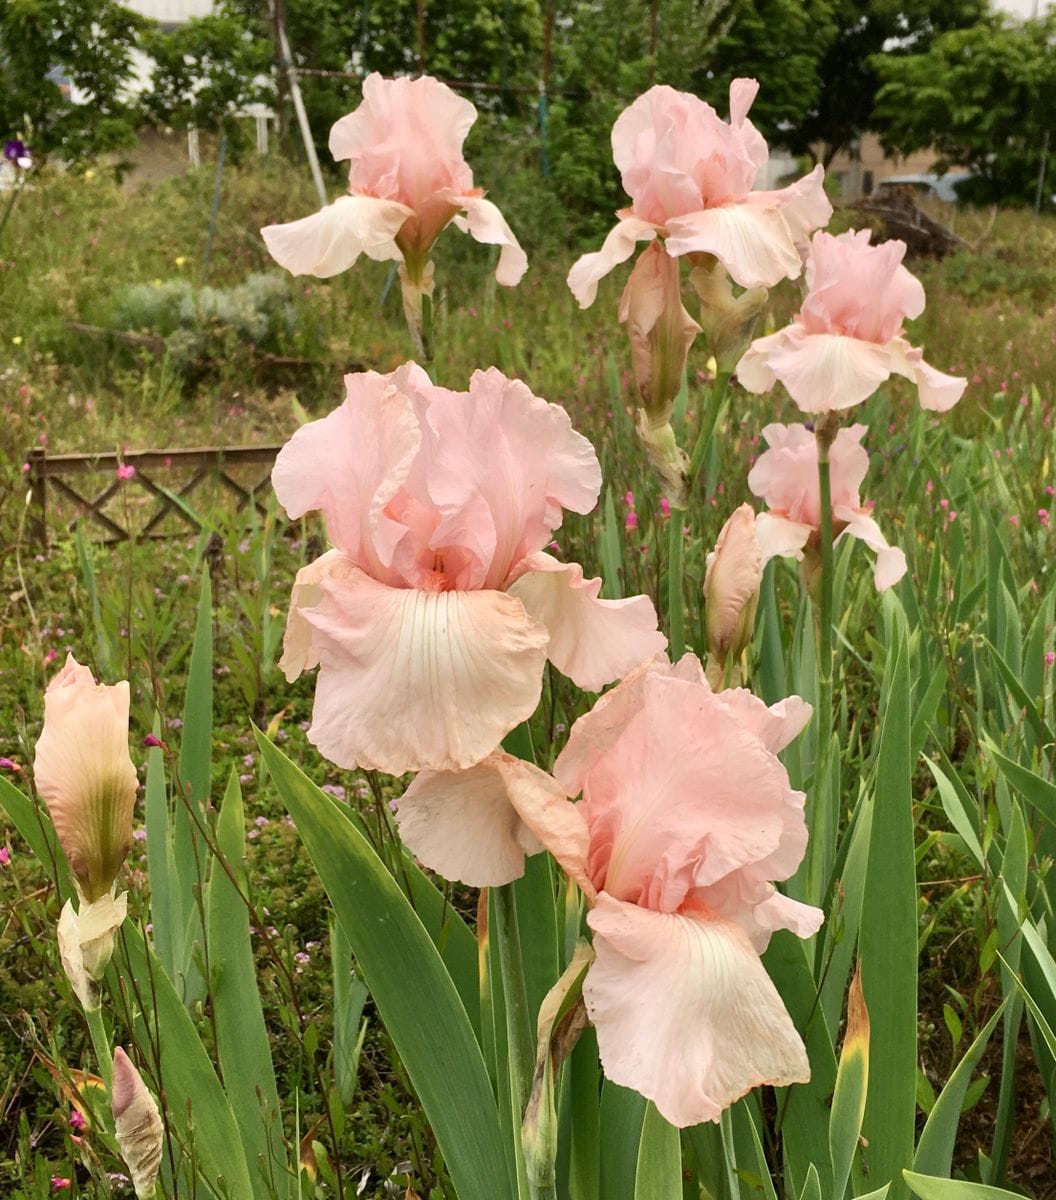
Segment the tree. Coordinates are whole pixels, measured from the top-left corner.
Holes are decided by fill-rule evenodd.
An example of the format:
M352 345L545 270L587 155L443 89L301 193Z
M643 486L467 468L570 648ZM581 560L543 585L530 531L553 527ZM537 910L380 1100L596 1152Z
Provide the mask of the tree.
M8 137L21 132L38 156L55 155L69 162L126 146L134 140L137 113L126 87L134 77L133 51L145 21L113 0L0 0L0 122ZM63 89L55 77L57 68L65 73L77 95Z
M723 110L732 78L747 76L759 79L761 87L750 116L771 140L782 140L818 107L824 82L822 67L824 56L837 35L836 0L741 0L733 7L731 24L709 60L705 61L694 75L694 90Z
M875 69L881 55L886 58L922 52L942 32L975 24L988 12L988 0L831 0L831 18L819 17L819 47L822 51L817 66L818 92L805 114L786 130L782 139L792 152L814 154L826 167L838 151L851 146L871 125L876 93L880 82ZM834 24L834 33L826 33L828 19Z
M872 63L881 85L876 102L876 124L885 148L902 154L934 146L941 171L954 164L970 167L975 176L966 193L979 200L1032 202L1056 99L1056 12L1043 18L1018 22L996 13L970 28L950 31L937 37L925 52Z
M143 110L155 120L179 127L221 131L228 126L232 117L254 103L270 98L275 88L269 74L271 51L267 43L257 36L240 15L223 8L203 18L195 18L169 32L155 26L144 35L143 46L154 62L150 90L143 95Z

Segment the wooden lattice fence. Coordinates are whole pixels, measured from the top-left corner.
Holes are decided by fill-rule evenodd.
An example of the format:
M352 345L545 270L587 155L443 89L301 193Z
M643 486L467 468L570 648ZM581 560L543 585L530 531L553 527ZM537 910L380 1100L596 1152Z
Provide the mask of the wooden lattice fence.
M265 510L258 493L266 494L272 467L280 445L188 448L116 453L48 455L44 449L33 450L28 457L28 483L30 491L29 534L43 550L48 546L49 524L71 530L83 520L98 534L96 541L113 544L133 539L170 537L203 530L200 501L209 493L210 512L221 494L234 500L238 511L253 503L262 514Z

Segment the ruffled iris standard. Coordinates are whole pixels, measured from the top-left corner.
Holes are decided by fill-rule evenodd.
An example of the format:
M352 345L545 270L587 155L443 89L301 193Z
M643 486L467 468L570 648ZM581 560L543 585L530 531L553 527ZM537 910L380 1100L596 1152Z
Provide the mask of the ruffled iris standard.
M539 702L544 663L548 659L580 687L598 691L665 646L651 601L643 595L619 601L599 599L601 579L586 580L578 564L560 562L545 551L566 509L585 514L595 506L602 479L591 442L574 431L567 413L494 369L474 373L467 393L438 387L413 362L386 376L371 372L346 376L347 400L329 416L301 427L279 454L272 477L279 500L294 520L313 509L323 512L334 549L297 573L281 662L289 680L318 663L319 670L310 740L335 764L390 772L471 767L496 748L505 734L532 714Z

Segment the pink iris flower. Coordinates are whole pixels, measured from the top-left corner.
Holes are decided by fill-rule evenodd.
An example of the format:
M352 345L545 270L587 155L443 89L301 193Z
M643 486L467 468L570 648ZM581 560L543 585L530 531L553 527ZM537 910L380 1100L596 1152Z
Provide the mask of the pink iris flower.
M612 132L613 156L633 205L618 212L619 222L609 233L600 251L582 257L569 272L568 285L583 308L595 300L598 281L633 254L637 242L663 237L668 255L711 254L723 264L735 282L744 287L768 286L800 274L801 262L796 243L805 242L811 231L827 222L833 210L823 191L821 165L794 185L775 191L752 191L769 153L765 140L746 115L760 87L754 79L735 79L730 86L730 123L725 123L708 103L665 85L654 86L632 103L617 119Z
M414 854L455 879L521 873L524 854L545 846L580 887L588 901L595 956L582 990L606 1077L651 1099L666 1119L680 1127L712 1120L749 1089L762 1084L781 1086L810 1079L804 1045L759 957L778 928L806 938L819 929L824 914L779 893L772 882L792 876L807 845L803 794L794 790L777 755L806 725L812 709L797 696L770 707L741 688L713 693L696 658L689 654L674 667L662 656L642 665L577 721L551 776L500 753L463 775L433 772L419 778L398 805L401 833ZM486 859L505 850L506 864Z
M775 334L755 340L736 366L737 379L747 390L758 393L769 391L779 379L802 411L821 412L848 408L866 399L894 373L916 383L922 408L944 412L957 403L966 388L966 379L945 374L924 362L922 353L904 338L903 320L919 316L926 306L923 285L901 264L907 247L898 239L870 245L870 230L849 231L836 236L819 232L813 237L806 267L807 294L793 322Z
M496 748L504 735L533 712L540 696L544 663L548 659L582 688L598 690L665 646L650 599L599 600L600 579L586 580L580 567L545 554L565 509L584 514L595 506L601 485L600 465L589 441L573 430L567 413L494 369L474 373L467 393L433 386L424 370L411 362L388 376L371 372L346 376L347 398L334 412L299 429L278 455L272 478L279 500L293 520L312 510L322 511L334 549L298 572L293 591L281 665L291 681L307 668L320 665L310 739L327 758L345 768L358 766L390 772L471 767Z
M267 226L260 231L273 258L295 275L332 276L351 267L361 254L377 260L403 260L411 279L420 282L435 237L451 222L480 242L501 247L496 277L502 285L515 286L527 268L527 258L499 211L474 185L472 171L463 158L462 145L477 115L474 105L432 77L386 79L375 73L363 80L363 101L357 110L341 118L331 129L329 144L335 161L350 160L349 193L315 214L287 224Z
M817 543L821 520L821 509L816 436L803 425L770 424L762 432L770 448L761 455L747 477L750 490L765 501L770 511L757 515L756 528L766 558L776 554L801 558L809 542ZM868 427L858 424L839 429L829 451L833 531L837 540L845 534L859 539L876 552L874 584L881 592L899 581L907 570L904 551L889 545L869 509L861 504L859 491L869 467L869 454L860 442Z

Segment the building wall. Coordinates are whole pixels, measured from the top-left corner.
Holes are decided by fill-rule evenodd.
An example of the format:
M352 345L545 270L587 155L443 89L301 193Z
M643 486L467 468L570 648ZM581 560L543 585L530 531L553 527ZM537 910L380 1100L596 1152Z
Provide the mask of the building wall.
M872 193L882 179L910 174L932 173L938 156L936 151L929 149L903 157L886 156L875 134L863 134L857 154L853 156L846 150L839 152L834 158L827 171L827 175L839 183L842 196L848 199L855 199ZM956 172L964 169L952 166Z

